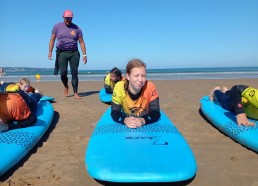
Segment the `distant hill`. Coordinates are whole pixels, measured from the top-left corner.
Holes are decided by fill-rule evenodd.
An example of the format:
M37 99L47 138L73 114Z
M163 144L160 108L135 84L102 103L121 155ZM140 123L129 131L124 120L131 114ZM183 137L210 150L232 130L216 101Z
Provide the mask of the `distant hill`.
M5 72L10 72L25 71L39 71L37 72L44 71L53 70L53 68L37 68L23 67L2 67Z

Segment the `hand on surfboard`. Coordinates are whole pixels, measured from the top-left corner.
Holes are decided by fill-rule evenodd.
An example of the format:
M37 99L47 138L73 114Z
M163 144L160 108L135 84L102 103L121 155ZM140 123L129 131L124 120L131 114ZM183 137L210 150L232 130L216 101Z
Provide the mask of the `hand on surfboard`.
M240 113L242 114L239 114L236 116L237 122L240 127L240 125L249 126L253 126L256 124L254 122L250 122L247 118L245 113Z

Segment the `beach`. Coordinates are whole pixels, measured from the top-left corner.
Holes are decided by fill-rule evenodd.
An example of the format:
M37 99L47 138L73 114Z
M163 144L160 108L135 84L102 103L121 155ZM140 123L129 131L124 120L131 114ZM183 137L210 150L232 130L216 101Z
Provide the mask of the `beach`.
M70 83L69 97L63 97L63 85L59 82L39 82L32 82L33 87L41 90L43 94L54 97L55 101L53 105L55 111L53 121L49 129L37 145L19 164L5 174L0 179L0 185L20 185L51 186L57 185L68 186L72 185L81 186L98 186L103 184L96 181L90 177L87 173L84 162L85 153L89 139L96 124L103 113L110 105L102 103L99 99L98 91L103 87L103 81L96 81L92 82L88 81L79 82L79 93L83 98L79 100L74 99L72 92L72 87ZM238 84L243 84L257 87L258 79L222 79L210 80L152 80L156 85L160 99L160 107L173 122L189 144L196 158L198 169L195 177L191 180L182 184L194 186L215 186L219 185L228 186L241 186L245 185L252 186L258 186L258 158L257 153L237 143L211 125L200 113L200 100L204 95L208 95L211 89L216 86L232 86ZM169 183L165 185L173 185Z

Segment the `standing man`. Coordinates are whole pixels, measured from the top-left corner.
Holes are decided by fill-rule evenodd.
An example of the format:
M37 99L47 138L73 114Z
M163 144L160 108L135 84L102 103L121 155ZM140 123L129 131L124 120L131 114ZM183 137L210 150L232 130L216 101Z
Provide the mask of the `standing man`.
M67 72L68 74L68 61L70 67L72 78L71 83L73 88L74 94L74 98L78 99L82 98L78 94L78 70L80 58L80 54L78 50L78 40L83 54L83 61L85 65L87 62L86 48L81 29L77 25L72 23L73 16L73 12L70 10L64 10L63 16L64 22L56 23L53 28L52 33L49 44L49 51L48 58L52 61L52 53L56 38L57 38L56 51L55 71L54 74L57 75L60 69L61 79L64 86L64 95L68 97L68 91L69 89Z

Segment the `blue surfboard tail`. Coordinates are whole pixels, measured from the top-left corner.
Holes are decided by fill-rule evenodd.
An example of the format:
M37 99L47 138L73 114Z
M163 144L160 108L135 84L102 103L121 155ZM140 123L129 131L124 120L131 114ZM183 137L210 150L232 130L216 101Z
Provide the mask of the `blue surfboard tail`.
M106 93L105 88L102 88L99 93L99 99L104 103L111 103L112 99L112 94L110 94Z
M48 96L41 96L43 97L39 100L43 101L47 101L52 102L56 99L54 97Z

